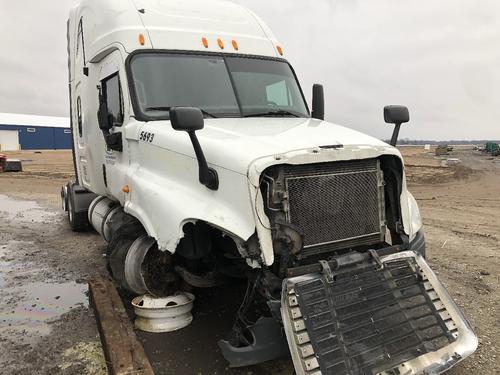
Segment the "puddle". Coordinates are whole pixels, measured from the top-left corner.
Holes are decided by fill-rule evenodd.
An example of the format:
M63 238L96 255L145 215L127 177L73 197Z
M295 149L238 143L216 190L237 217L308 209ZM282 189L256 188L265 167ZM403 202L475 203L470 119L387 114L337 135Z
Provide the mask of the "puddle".
M43 223L57 215L57 212L50 211L34 201L16 200L4 195L0 194L0 213L6 215L7 219L24 222L30 222Z
M26 284L20 287L14 288L9 294L9 302L13 302L11 307L4 304L0 309L0 331L11 330L24 333L41 335L48 334L50 330L49 322L59 317L70 310L80 306L88 307L88 299L86 295L87 285L73 282L58 283L40 282Z
M0 229L0 257L0 341L9 338L29 342L52 331L50 323L60 318L63 314L81 306L88 307L87 285L69 281L55 282L48 277L49 271L36 261L36 257L32 258L38 251L33 242L10 239L3 237ZM34 223L44 223L52 220L58 213L43 207L33 201L17 200L0 194L0 224L8 220L18 223Z

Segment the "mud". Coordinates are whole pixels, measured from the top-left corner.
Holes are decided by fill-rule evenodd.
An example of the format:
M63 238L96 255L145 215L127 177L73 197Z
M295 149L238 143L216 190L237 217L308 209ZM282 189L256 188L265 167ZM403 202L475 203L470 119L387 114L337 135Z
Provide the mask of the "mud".
M23 153L14 157L27 160L23 174L0 174L0 374L105 374L105 364L92 310L88 308L86 282L94 275L105 274L105 242L95 233L74 233L69 230L65 215L60 211L59 189L72 176L70 152ZM425 227L430 264L469 318L480 339L479 351L447 373L453 375L500 373L500 322L499 318L500 284L500 259L499 255L500 225L500 158L492 159L468 149L457 149L450 157L459 157L463 162L457 167L441 168L441 160L420 147L401 149L406 158L410 189L419 202ZM189 328L170 334L138 333L157 374L212 374L216 373L255 374L292 374L291 360L285 359L238 370L230 370L217 348L216 341L224 336L233 323L234 312L239 306L237 285L221 293L214 291L196 292L197 298L193 312L195 319ZM123 295L125 302L131 297Z
M93 314L88 305L87 281L92 275L106 272L102 259L103 243L98 236L91 234L73 235L65 224L65 217L54 203L55 199L37 191L39 187L43 188L47 184L37 184L37 180L28 180L20 175L8 182L2 176L0 182L0 374L76 374L105 373L105 364ZM37 197L39 201L20 199L28 195ZM8 190L12 185L19 185L18 189Z

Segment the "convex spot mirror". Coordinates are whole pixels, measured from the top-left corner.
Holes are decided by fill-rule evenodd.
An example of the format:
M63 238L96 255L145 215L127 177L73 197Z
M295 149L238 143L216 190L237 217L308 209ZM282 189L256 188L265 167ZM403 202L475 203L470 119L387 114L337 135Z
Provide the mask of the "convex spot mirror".
M203 129L204 127L204 121L203 114L199 108L189 107L175 107L170 109L169 114L171 124L174 130L191 132Z
M169 116L173 129L179 131L184 131L188 133L197 158L199 169L199 182L212 190L217 190L219 185L218 175L215 169L209 168L201 146L195 132L204 128L204 120L202 111L198 108L190 107L174 107L169 110Z
M400 128L402 123L405 123L409 121L409 111L406 106L398 105L390 105L384 107L384 119L386 123L396 124L395 125L391 139L390 145L396 146L399 134Z

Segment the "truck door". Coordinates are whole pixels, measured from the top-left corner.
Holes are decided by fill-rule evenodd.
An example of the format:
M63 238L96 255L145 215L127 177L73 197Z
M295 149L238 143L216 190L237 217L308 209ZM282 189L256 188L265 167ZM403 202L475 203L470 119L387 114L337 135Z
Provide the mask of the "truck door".
M113 126L108 131L101 131L100 137L104 140L104 157L102 160L102 176L103 182L108 192L115 198L119 199L123 205L124 199L124 194L121 190L125 184L126 174L128 163L128 147L125 136L122 136L126 122L129 117L129 100L126 87L126 78L123 60L120 51L116 50L107 56L101 63L101 69L99 75L99 82L95 93L97 102L100 100L106 102L108 123Z

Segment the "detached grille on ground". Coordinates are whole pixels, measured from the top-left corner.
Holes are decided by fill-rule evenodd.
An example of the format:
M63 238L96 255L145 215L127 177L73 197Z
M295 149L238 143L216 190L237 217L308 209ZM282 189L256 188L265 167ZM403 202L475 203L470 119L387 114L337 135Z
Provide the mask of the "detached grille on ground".
M374 244L383 240L385 233L385 219L383 178L378 159L359 160L305 165L296 166L290 165L285 166L284 177L288 207L286 214L287 221L301 230L304 236L304 251L311 254L326 251L330 251L342 248Z
M323 274L315 274L288 279L284 292L284 307L283 320L293 334L289 339L295 343L290 349L299 355L293 360L297 367L298 362L304 371L299 373L315 375L322 374L340 375L345 374L374 375L386 370L394 369L410 360L445 347L456 341L460 332L435 289L440 288L432 284L413 256L400 259L383 262L383 268L378 267L374 261L359 263L333 272L333 281L329 281Z

